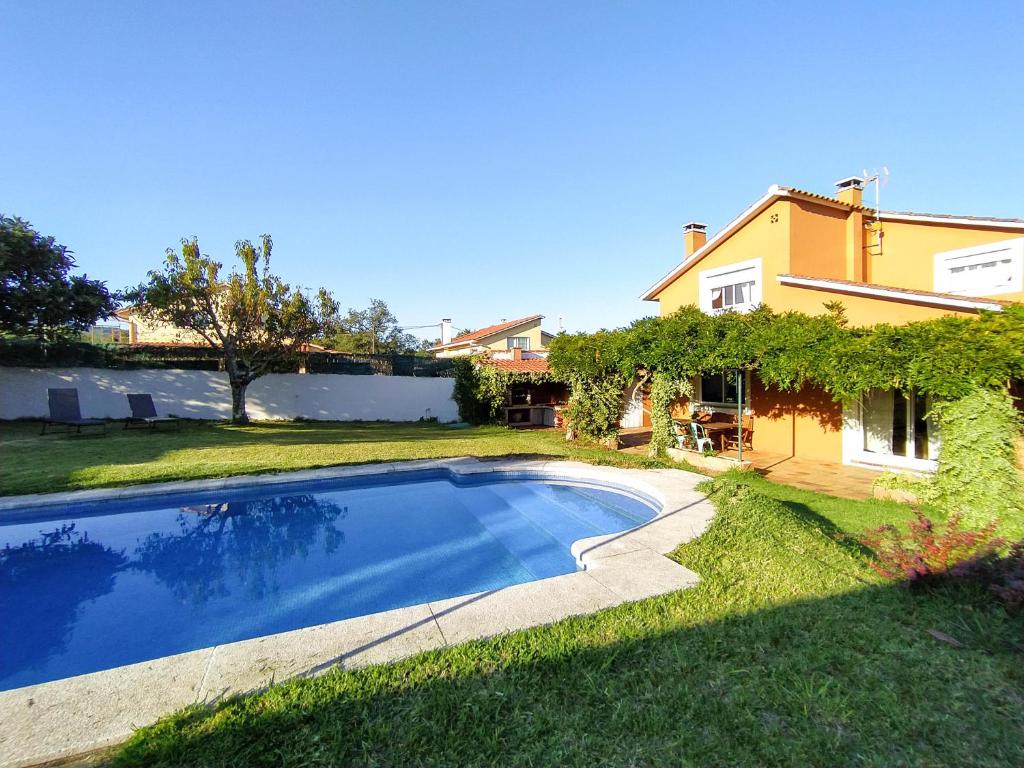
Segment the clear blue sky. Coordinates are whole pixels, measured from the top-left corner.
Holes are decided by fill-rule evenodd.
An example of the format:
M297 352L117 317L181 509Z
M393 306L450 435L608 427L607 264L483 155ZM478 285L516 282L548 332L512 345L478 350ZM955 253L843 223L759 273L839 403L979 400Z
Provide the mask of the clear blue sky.
M277 271L294 284L329 287L344 306L364 306L372 296L386 299L405 325L424 324L448 315L462 328L538 312L554 330L561 314L570 330L618 326L657 309L636 297L682 256L681 224L697 218L718 229L776 182L828 193L834 180L885 163L892 173L883 208L1001 216L1024 216L1024 6L1019 3L767 3L454 2L416 3L0 2L0 64L5 92L0 104L0 211L24 217L74 250L82 270L116 288L138 282L182 236L197 234L204 252L230 262L234 240L273 234Z

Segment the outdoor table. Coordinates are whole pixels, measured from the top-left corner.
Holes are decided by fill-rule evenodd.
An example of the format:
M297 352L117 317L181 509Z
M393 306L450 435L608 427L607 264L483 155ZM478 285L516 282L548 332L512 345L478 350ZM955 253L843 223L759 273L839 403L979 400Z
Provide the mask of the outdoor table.
M700 425L713 443L717 442L720 449L723 443L723 437L725 433L736 431L738 427L737 422L727 422L721 421L703 422L697 421L696 423ZM680 420L678 423L688 425L693 420Z

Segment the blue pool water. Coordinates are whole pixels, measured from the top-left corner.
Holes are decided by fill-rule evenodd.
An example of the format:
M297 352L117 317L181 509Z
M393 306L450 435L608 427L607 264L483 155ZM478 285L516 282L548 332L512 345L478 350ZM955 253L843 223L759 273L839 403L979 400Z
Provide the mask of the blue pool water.
M648 501L604 487L525 479L453 482L435 471L398 484L340 482L210 493L67 508L0 526L0 691L215 645L573 572L577 567L569 546L578 538L626 530L653 518L655 513Z

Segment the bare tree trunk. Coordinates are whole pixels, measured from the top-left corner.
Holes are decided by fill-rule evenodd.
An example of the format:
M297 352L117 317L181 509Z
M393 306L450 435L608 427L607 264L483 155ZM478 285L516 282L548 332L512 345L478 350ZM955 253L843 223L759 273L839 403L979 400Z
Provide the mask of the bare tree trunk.
M232 378L230 382L232 398L232 415L231 419L232 423L244 425L249 423L249 419L246 410L245 397L247 384Z

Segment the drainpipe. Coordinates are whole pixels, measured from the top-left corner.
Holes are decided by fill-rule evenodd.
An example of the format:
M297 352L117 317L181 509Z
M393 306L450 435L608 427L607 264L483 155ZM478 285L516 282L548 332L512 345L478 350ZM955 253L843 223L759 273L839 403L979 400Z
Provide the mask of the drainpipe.
M737 369L737 388L738 410L737 428L738 436L738 461L742 462L743 458L743 432L742 421L744 401L743 388L743 369Z

